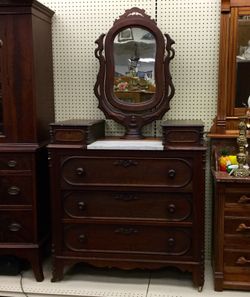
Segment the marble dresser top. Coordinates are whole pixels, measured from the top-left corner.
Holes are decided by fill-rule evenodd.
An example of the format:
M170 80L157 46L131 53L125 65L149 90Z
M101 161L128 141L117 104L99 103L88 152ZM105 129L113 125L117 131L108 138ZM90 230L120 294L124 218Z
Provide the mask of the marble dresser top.
M92 150L161 150L162 152L163 148L162 141L160 140L147 139L137 140L121 140L119 139L115 140L111 139L113 140L99 140L92 143L87 146L87 149Z

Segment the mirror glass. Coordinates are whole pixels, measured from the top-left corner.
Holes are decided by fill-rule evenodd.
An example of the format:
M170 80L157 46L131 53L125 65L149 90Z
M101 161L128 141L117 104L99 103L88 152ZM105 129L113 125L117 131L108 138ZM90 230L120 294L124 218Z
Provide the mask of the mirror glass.
M115 37L114 42L114 94L121 101L129 103L141 103L150 100L154 94L156 89L155 78L155 65L156 45L156 41L154 36L151 32L140 27L128 27L119 32Z
M236 62L237 60L236 67L236 90L235 107L246 107L250 108L250 15L242 15L238 17L237 53Z

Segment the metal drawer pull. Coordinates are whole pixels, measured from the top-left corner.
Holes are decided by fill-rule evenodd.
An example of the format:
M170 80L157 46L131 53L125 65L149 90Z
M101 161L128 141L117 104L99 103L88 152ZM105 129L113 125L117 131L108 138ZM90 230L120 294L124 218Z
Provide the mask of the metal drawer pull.
M248 260L243 256L242 256L238 258L236 262L236 264L245 265L246 264L250 264L250 260Z
M169 247L173 247L175 244L175 239L173 238L169 238L168 241L168 245Z
M237 227L236 231L238 232L242 232L248 230L250 230L250 226L249 228L246 224L242 223Z
M15 168L17 165L17 161L13 160L9 160L7 164L9 168Z
M250 198L245 195L243 195L243 197L242 195L238 201L238 203L244 204L245 203L250 203Z
M138 233L138 230L133 228L119 228L115 230L115 233L120 233L125 235L129 235Z
M82 235L79 235L79 242L82 243L85 241L86 237L84 234L80 234Z
M21 225L17 223L13 223L9 225L8 228L11 232L16 232L20 230L21 229Z
M79 209L82 210L84 210L86 207L86 203L83 201L79 201L77 204Z
M174 178L176 175L176 171L174 169L170 169L168 172L168 176L171 178Z
M127 193L124 193L120 194L115 195L114 199L115 198L117 200L129 201L138 200L138 197L136 195Z
M78 167L78 169L77 167L75 171L78 176L84 176L85 175L85 171L82 167Z
M175 213L176 210L176 206L173 204L169 204L168 207L168 212L172 214Z
M4 47L3 46L3 42L0 38L0 48Z
M15 196L19 195L21 191L20 188L19 188L16 186L13 186L9 187L7 191L10 196Z
M125 168L132 166L134 166L138 165L138 162L134 160L130 160L124 159L126 160L118 160L113 163L115 166L123 166Z

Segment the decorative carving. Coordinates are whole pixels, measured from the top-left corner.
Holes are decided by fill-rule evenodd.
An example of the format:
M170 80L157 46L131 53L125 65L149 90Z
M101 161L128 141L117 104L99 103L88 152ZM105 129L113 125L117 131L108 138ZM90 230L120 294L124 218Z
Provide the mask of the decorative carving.
M133 160L129 160L125 159L126 160L118 160L114 162L114 165L117 166L123 166L125 168L132 166L134 166L138 165L138 161Z
M116 197L113 197L117 200L128 201L132 201L140 199L134 194L130 193L121 193L114 196Z

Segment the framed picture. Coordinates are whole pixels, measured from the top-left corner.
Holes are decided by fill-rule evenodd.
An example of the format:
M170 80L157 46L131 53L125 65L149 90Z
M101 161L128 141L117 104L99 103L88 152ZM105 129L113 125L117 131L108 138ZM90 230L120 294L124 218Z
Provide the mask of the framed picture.
M127 28L125 29L120 32L119 31L118 38L118 42L122 42L130 40L134 40L132 29L133 28Z

